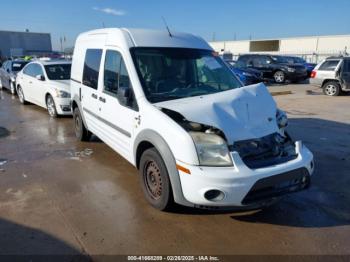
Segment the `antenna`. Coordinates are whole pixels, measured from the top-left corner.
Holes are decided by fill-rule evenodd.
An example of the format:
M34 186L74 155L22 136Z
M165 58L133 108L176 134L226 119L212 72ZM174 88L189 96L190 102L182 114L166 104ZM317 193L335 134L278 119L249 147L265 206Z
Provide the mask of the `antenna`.
M162 19L168 32L170 37L174 37L173 36L171 33L166 21L164 17L162 15Z

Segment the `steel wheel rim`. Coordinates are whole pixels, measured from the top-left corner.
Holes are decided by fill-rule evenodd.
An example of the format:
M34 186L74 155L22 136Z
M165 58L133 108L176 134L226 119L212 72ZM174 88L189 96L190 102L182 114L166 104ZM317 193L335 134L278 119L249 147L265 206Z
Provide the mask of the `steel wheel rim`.
M160 169L155 161L148 161L145 166L144 171L144 180L146 188L148 193L153 199L157 200L161 198L162 192L162 182Z
M326 94L329 95L335 95L336 91L336 87L333 85L327 85L325 89L326 90Z
M19 86L18 91L18 96L21 103L25 102L24 101L24 96L22 92L22 90Z
M47 100L47 105L48 111L50 115L50 116L54 116L55 114L55 106L52 98L50 96Z
M284 80L284 74L281 72L276 72L275 75L275 81L278 82L283 82Z

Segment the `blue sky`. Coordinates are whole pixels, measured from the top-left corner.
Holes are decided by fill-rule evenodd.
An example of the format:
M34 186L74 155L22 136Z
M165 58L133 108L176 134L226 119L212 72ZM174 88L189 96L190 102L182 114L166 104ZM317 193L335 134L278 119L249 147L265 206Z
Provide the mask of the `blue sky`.
M206 0L128 0L61 0L57 1L41 0L13 0L1 2L1 17L0 30L16 30L23 31L28 28L31 32L51 32L53 48L59 49L59 36L66 36L67 41L64 46L72 46L78 33L92 29L100 28L104 25L108 27L134 27L164 29L161 17L165 16L171 30L191 32L202 36L207 40L212 40L214 32L216 40L234 39L235 34L237 39L248 39L251 35L253 39L312 35L345 34L350 34L350 0L235 0L222 0L218 1Z

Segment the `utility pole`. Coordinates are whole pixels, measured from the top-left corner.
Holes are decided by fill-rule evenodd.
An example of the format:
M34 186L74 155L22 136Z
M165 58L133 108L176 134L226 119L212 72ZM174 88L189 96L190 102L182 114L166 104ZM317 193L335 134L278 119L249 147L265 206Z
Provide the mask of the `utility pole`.
M217 33L213 32L212 41L215 41L216 39L216 34Z
M235 31L234 36L234 41L238 40L237 39L237 36Z

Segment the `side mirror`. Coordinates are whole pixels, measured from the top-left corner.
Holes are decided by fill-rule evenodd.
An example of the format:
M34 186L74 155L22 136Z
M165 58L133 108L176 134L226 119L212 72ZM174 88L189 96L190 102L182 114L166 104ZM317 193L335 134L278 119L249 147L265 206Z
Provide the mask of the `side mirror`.
M45 81L45 77L42 75L36 75L36 79L41 81Z
M125 86L120 86L117 93L117 97L120 103L123 103L121 104L127 105L129 101L130 95L130 88Z

